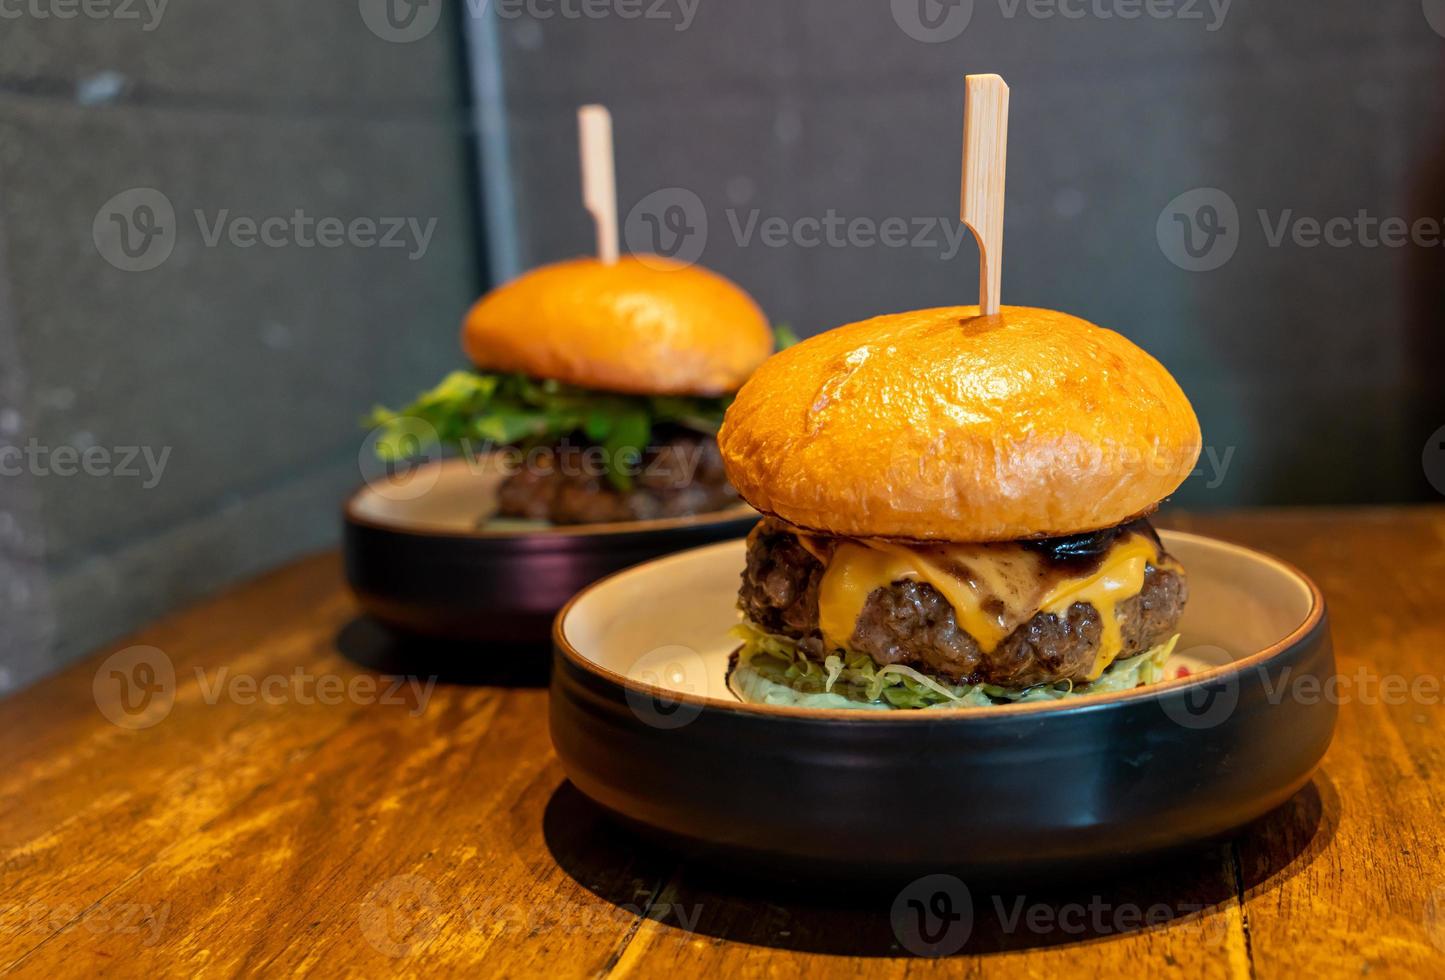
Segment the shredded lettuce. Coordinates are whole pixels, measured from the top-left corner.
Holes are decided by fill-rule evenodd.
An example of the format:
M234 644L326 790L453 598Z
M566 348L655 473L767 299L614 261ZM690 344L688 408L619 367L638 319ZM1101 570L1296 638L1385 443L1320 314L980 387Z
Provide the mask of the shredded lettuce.
M1096 681L1078 686L1065 682L1015 690L991 685L953 685L904 665L879 666L865 654L839 650L829 654L821 665L803 655L793 640L764 632L744 623L733 631L744 642L728 685L741 700L753 703L877 710L971 708L1002 704L1060 700L1125 690L1159 681L1179 636L1142 654L1113 663Z

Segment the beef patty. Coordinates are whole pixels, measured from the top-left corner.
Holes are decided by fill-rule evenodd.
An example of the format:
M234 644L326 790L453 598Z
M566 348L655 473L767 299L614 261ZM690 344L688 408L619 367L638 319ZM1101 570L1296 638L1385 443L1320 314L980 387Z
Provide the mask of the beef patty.
M736 492L727 481L715 437L679 428L645 451L631 490L620 491L609 481L595 452L588 456L590 447L566 444L526 453L524 466L504 481L499 491L499 516L545 520L560 525L615 522L695 515L725 509L739 502Z
M1062 617L1042 611L1018 627L991 651L983 651L975 639L958 625L953 608L941 593L925 582L903 579L869 593L848 645L882 664L903 664L957 683L989 683L1014 689L1063 680L1085 682L1094 665L1102 634L1101 614L1091 603L1075 602ZM804 655L820 660L826 653L819 628L819 590L825 567L782 523L766 519L750 534L739 602L744 615L763 630L796 639ZM1168 569L1147 564L1142 592L1116 605L1123 643L1121 658L1144 652L1172 636L1187 600L1187 580L1172 562ZM1096 536L1091 546L1082 536L1027 543L1048 561L1069 571L1070 565L1097 561L1120 532L1155 533L1146 521L1141 521Z

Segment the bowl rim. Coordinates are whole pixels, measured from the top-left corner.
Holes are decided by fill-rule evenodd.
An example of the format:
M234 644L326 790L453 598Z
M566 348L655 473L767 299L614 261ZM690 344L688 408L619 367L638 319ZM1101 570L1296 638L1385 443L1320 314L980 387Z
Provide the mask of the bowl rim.
M364 495L376 492L371 482L363 482L345 497L342 506L343 518L350 524L387 533L425 538L498 542L525 540L556 540L665 531L724 524L763 516L749 505L740 501L737 505L723 510L685 516L621 522L553 526L522 530L449 530L405 526L373 519L358 512L359 502ZM426 464L445 467L457 464L459 459L447 458Z
M709 710L767 719L789 719L837 724L934 723L983 723L991 719L1098 711L1122 705L1159 700L1162 695L1232 677L1262 665L1304 642L1324 621L1326 609L1323 593L1312 579L1294 565L1271 554L1230 541L1191 532L1160 529L1163 535L1208 543L1269 564L1307 587L1312 602L1303 622L1273 644L1231 662L1197 674L1119 692L1091 696L1074 701L1018 703L966 710L940 711L909 710L873 711L833 708L821 709L724 701L713 697L703 697L633 680L585 658L565 635L565 621L582 598L616 580L656 566L683 560L700 552L735 547L740 538L689 549L634 565L597 580L571 597L555 616L552 627L553 648L576 668L647 698L659 697Z

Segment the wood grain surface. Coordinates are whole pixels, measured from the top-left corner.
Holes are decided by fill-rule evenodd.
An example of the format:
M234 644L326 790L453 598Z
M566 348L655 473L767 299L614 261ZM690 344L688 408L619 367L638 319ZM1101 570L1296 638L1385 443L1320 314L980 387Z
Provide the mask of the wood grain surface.
M913 957L894 934L889 911L896 895L744 881L681 861L616 828L566 782L548 744L544 653L401 643L358 617L334 555L310 558L172 617L0 705L0 969L31 976L249 974L548 976L1065 976L1294 977L1445 976L1445 752L1445 508L1256 512L1160 521L1257 546L1293 561L1319 581L1331 605L1343 703L1337 738L1312 786L1229 842L1092 880L972 889L973 931L962 952L943 961Z

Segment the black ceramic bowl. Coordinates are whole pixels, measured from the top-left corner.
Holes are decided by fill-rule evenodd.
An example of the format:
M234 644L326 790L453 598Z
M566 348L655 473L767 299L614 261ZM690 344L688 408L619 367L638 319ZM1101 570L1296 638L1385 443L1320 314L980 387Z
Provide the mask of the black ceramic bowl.
M420 466L403 480L375 480L358 489L344 506L344 551L347 580L368 614L396 629L427 636L505 644L546 644L554 615L577 590L615 571L658 556L746 534L759 515L745 505L719 513L686 518L563 527L494 519L499 472L459 459Z
M1191 594L1178 649L1194 674L1130 692L1071 701L952 711L890 712L819 711L740 704L724 685L744 544L728 542L669 557L618 574L581 592L556 619L550 722L554 746L572 783L598 804L650 833L736 866L848 877L905 876L953 868L981 874L1028 873L1113 862L1224 834L1278 806L1305 785L1331 740L1337 708L1310 686L1335 673L1322 594L1303 574L1271 556L1199 536L1166 532L1165 541L1190 575Z

